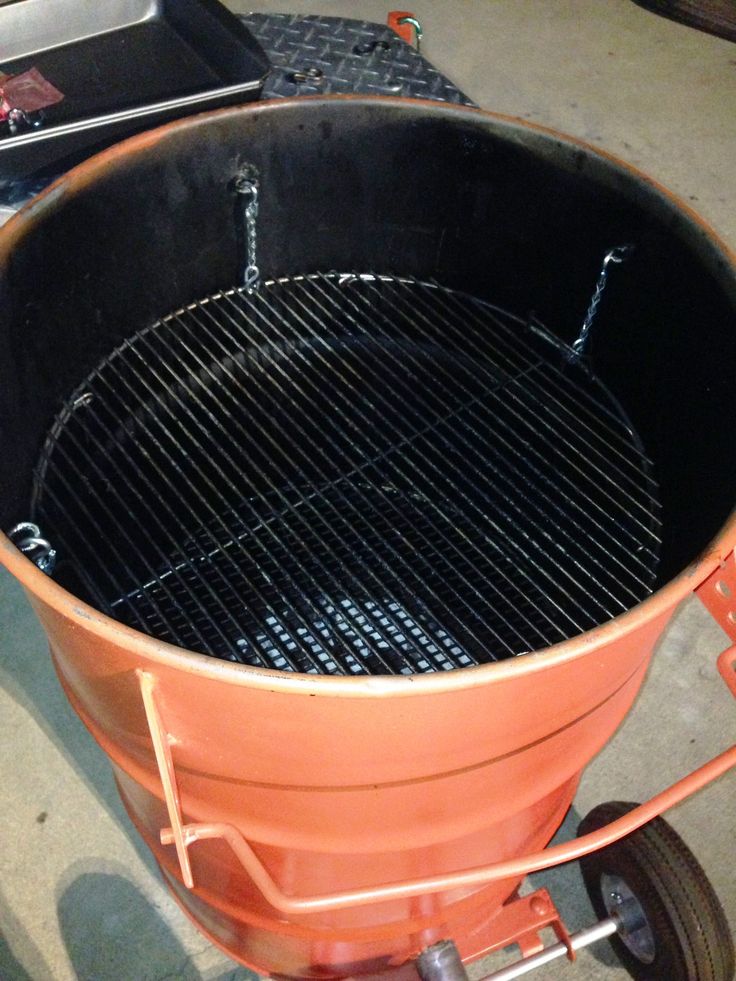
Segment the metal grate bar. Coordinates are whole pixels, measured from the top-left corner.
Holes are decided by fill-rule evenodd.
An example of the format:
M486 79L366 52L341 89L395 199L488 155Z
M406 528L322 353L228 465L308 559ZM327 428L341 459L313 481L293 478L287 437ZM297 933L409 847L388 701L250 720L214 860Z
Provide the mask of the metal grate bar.
M266 323L270 325L280 321L279 312L269 305L263 297L259 297L258 308L264 305L272 317L266 318L263 311L249 307L243 308L235 306L236 311L243 317L247 317L253 314L258 317L263 317ZM370 428L370 420L360 413L363 426L363 437L374 452L373 456L364 455L358 469L363 470L381 460L385 458L383 454L375 454L375 444L366 433ZM426 504L436 512L438 517L444 524L448 523L448 515L441 510L436 500L428 500ZM410 437L391 444L391 454L400 445L403 450L417 438L417 432L413 431ZM477 588L472 581L465 578L463 582L464 586L475 594L477 599L482 599ZM482 555L474 542L464 535L463 547ZM413 480L414 474L407 474L403 469L393 465L398 477ZM446 546L456 552L459 558L463 557L456 543L444 539ZM335 402L332 407L344 423L348 423L345 414ZM299 320L301 326L306 326L294 312L290 305L284 304L291 318ZM502 549L494 542L490 540L489 544L495 547L506 560L512 557ZM331 447L335 450L335 443L326 432L327 427L319 435L330 439ZM276 329L279 338L286 343L290 343L280 330ZM354 473L356 468L351 465L351 461L346 460L349 467L348 474ZM318 397L321 389L313 384L310 386ZM233 304L233 296L228 294L223 297L223 301L229 301ZM258 329L251 318L248 322L249 329ZM473 567L473 576L477 578L481 574L477 567ZM393 507L393 502L384 496L384 501L388 507ZM444 502L448 500L446 493L439 492L439 496ZM302 352L296 351L294 356L303 361ZM313 409L318 408L315 400L311 398L310 403ZM465 602L464 598L455 593L455 597L460 602ZM239 325L236 319L232 319L233 326L237 329ZM505 576L504 572L496 567L495 572ZM432 431L433 425L425 427L427 432ZM426 474L419 471L418 476L426 478ZM433 491L440 491L436 485L432 485ZM329 427L334 430L333 423L328 423ZM494 582L491 588L498 590ZM244 301L245 297L239 296L239 299ZM410 574L414 574L414 570L409 569ZM476 614L471 608L472 616ZM316 340L322 340L317 335ZM345 475L341 474L341 481ZM577 625L577 629L583 629Z
M94 436L90 427L86 427L85 435L94 442L92 455L75 440L72 429L69 434L84 461L94 473L106 477L109 488L123 508L129 506L116 489L116 481L108 479L113 475L119 482L124 482L142 510L142 516L151 531L167 532L160 518L164 513L175 523L183 534L189 535L190 529L171 506L166 495L161 493L162 487L153 484L145 470L140 470L132 481ZM228 648L232 647L232 639L222 630L221 619L228 623L240 634L241 629L232 612L232 605L237 596L232 581L218 571L216 590L206 576L201 578L197 568L183 549L176 547L175 555L184 555L184 564L171 563L172 556L164 552L152 536L148 547L158 558L160 564L181 574L187 566L198 580L211 605L209 611L199 599L198 593L190 591L186 580L179 579L184 588L173 595L166 588L165 578L154 571L154 581L161 586L175 611L183 599L192 600L198 617L210 625L220 641ZM121 395L122 387L112 387L106 378L101 378L102 383L108 390L107 413L123 428L126 420L111 407L118 401L125 412L132 413L131 405ZM115 530L123 533L128 548L132 554L142 557L149 564L152 556L143 553L140 546L133 543L122 522L116 522ZM194 635L195 641L206 649L208 645L207 639L196 629L198 621L190 610L184 621ZM113 611L122 601L130 605L134 591L118 591L118 599L109 601L108 605ZM114 435L95 412L93 400L87 410L98 426L112 439ZM171 492L174 499L182 500L173 482L166 478L163 482L163 489ZM103 474L96 462L98 453L112 470ZM144 433L162 448L154 433L142 421L141 426ZM166 619L152 596L151 601L164 624L168 627ZM132 586L138 578L128 568L127 580ZM195 523L200 521L199 516L189 508L189 513ZM129 391L125 378L115 378ZM175 472L176 466L172 456L166 455ZM164 479L164 475L159 469L156 476ZM238 659L236 651L232 651L233 659ZM85 515L89 516L89 509L85 509Z
M71 497L76 508L74 518L69 514L61 500L50 490L54 502L64 516L72 521L81 519L89 524L100 542L105 540L105 532L88 506L80 497L70 480L65 476L65 472L73 472L73 468L79 465L80 460L84 460L95 473L101 475L95 456L87 455L74 435L72 427L68 427L67 434L70 438L70 446L79 451L79 456L71 457L65 445L59 445L65 466L58 476L64 489ZM75 538L74 545L66 547L78 570L84 572L95 565L92 554L93 544L91 540ZM146 557L123 527L122 534L126 549L121 551L120 567L127 581L132 581L135 574L125 560L125 554L147 561ZM182 643L185 635L178 632L173 623L158 605L154 604L155 613L160 619L165 630ZM109 566L101 564L101 570L108 579L115 593L119 593L123 588L121 581ZM132 604L128 604L139 626L145 623L145 619L140 616ZM111 482L110 489L112 494L117 497L116 487ZM95 586L95 595L99 598L103 593ZM168 597L173 607L174 597L169 592ZM165 561L165 556L161 551L158 556ZM84 547L81 555L79 550L80 544ZM166 589L165 583L160 582L162 588Z
M392 558L398 561L402 566L404 573L412 579L416 579L419 586L429 593L434 600L438 598L424 580L418 574L418 570L391 547L389 542L381 542L391 553ZM344 460L347 466L352 468L350 460L344 457L339 448L328 432L323 430L322 434L328 444L331 452ZM280 366L268 352L268 347L262 335L260 339L264 342L261 351L265 361L279 373L279 378L284 377ZM305 393L302 384L286 377L286 381L291 383L294 389L307 399L312 409L319 410L319 405ZM219 312L228 318L233 329L243 332L243 325L224 308L220 308ZM274 316L267 321L280 341L290 344L289 339L280 331L272 327L277 318L277 312L270 308ZM317 445L311 444L309 453L317 453L327 464L331 461L324 448ZM303 448L298 441L291 440L288 434L284 433L281 437L287 439L291 451L300 454L304 452ZM470 606L465 598L456 592L455 597L458 603L465 605L470 616L475 618L475 610ZM394 501L379 488L378 492L381 496L384 504L395 511ZM371 507L370 503L361 492L361 483L355 483L353 488L362 500L363 505ZM293 426L302 438L309 441L308 436L298 422L294 421ZM477 594L477 590L473 583L466 579L465 584L466 588ZM249 329L260 332L255 322L251 318L248 322ZM425 562L424 556L415 552L412 558L416 561ZM359 513L347 498L343 501L355 513ZM223 302L232 301L231 295L225 293L221 298ZM283 387L279 387L279 392L286 400L289 396ZM262 296L258 296L258 307L268 302ZM321 481L328 481L324 472L320 472ZM382 564L380 556L374 553L374 560ZM499 642L508 647L507 643L502 638L498 637ZM442 520L447 521L447 516L439 513ZM236 312L242 315L244 311L237 307ZM201 320L197 319L198 326L203 327ZM363 465L375 462L367 459ZM262 312L256 311L258 316L263 316ZM349 424L348 420L343 416L344 421ZM300 356L298 350L294 356ZM499 610L499 614L503 620L503 615ZM477 638L473 637L474 641L479 642ZM511 625L505 620L506 626ZM316 395L320 394L318 389Z
M401 464L408 462L411 473L396 464L395 460L391 460L391 468L399 478L413 479L417 477L427 482L433 492L437 493L438 497L444 500L448 500L448 489L450 494L462 500L469 505L473 506L460 487L447 479L443 480L444 487L437 484L427 473L442 475L436 466L432 465L426 458L422 457L421 463L426 469L416 465L416 461L407 454L401 460ZM430 426L428 430L433 436L438 437L437 425L448 420L444 414ZM465 546L481 554L477 544L466 537ZM506 529L494 521L494 529L500 532L503 537L507 538ZM350 383L346 381L340 371L335 369L335 373L346 386L350 389ZM290 317L300 319L291 306L287 307ZM369 428L370 420L361 412L361 421ZM514 544L519 549L523 548L523 543L518 541ZM326 325L320 320L321 330L327 330ZM414 431L411 442L416 443L416 435ZM507 512L501 510L501 514L508 519ZM484 544L489 544L490 540L486 535ZM375 390L370 390L371 397L375 396ZM512 558L512 553L507 552L507 558ZM573 603L572 599L568 594L568 599ZM301 325L305 326L304 322L300 320ZM351 394L356 394L354 388ZM270 311L276 315L275 310ZM397 379L391 379L395 383ZM338 408L334 404L332 408ZM405 442L403 448L407 448ZM466 405L461 407L465 409Z
M166 384L158 374L154 371L158 380L166 389L172 401L178 404L178 408L186 414L191 414L185 405L179 400L175 396L171 387ZM156 355L156 351L150 351L151 359L140 358L141 364L140 363L141 372L136 376L140 379L144 377L146 367L152 363ZM167 413L174 422L180 421L180 415L172 411L171 406L165 406ZM150 384L144 383L149 394L153 395L161 405L160 395L150 388ZM278 622L278 617L275 610L271 607L268 608L269 616L276 622ZM312 610L313 615L318 616L322 616L322 611L314 607ZM310 629L307 623L303 621L300 629L308 631ZM187 433L182 427L182 435L191 438L192 433ZM221 544L215 540L215 550L219 551ZM161 366L164 370L168 368L168 364L164 361ZM167 429L161 432L171 436L171 431ZM174 381L181 381L175 374L173 376ZM312 667L318 669L318 664L312 663ZM239 571L237 565L233 567L236 573ZM393 624L396 630L400 629L398 624ZM178 449L183 453L183 448L180 444ZM218 448L221 448L222 444L218 444ZM201 442L196 444L201 447ZM139 341L143 337L139 335ZM135 355L139 355L138 350ZM283 595L281 599L286 599ZM329 602L334 602L331 598ZM382 638L385 643L386 638ZM389 666L384 664L385 668ZM379 654L375 655L380 658ZM264 570L260 570L262 574ZM305 573L302 568L302 573ZM304 598L304 593L301 597ZM390 645L386 644L387 648ZM202 431L205 436L204 431Z
M105 478L98 465L96 453L88 454L78 441L72 423L73 403L70 411L63 415L62 423L66 437L71 439L74 455L70 456L64 441L59 441L58 448L63 457L65 466L60 469L59 478L64 489L72 496L77 512L73 520L78 522L80 517L87 522L101 541L105 540L105 532L100 526L94 514L80 497L77 491L66 475L75 471L82 460L88 461L92 471ZM60 542L74 562L77 574L82 578L97 600L104 608L106 604L97 585L87 574L87 570L95 566L92 552L93 542L77 535L72 545L67 544L66 539L60 538ZM166 630L180 642L183 635L178 634L161 609L156 608L155 612L160 618ZM122 587L116 573L102 565L101 570L107 577L115 592L119 592ZM125 561L125 551L119 555L118 566L129 580L135 575ZM53 488L47 485L46 490L62 514L66 514L64 505L54 493ZM148 562L148 556L142 556L129 536L124 536L129 554L137 554ZM145 628L146 620L131 605L131 613L138 625ZM108 489L121 503L115 483L111 482ZM87 551L86 559L80 556L77 549L80 545L85 546ZM207 613L202 606L202 614Z
M199 367L203 371L216 381L216 377L208 366L195 354L190 345L186 344L181 335L187 330L186 324L181 315L174 315L181 329L177 336L177 342L180 347ZM250 443L251 438L244 426L240 425L229 410L225 406L222 398L214 400L218 411L225 414L226 420L238 430L240 438ZM225 444L229 444L232 450L237 450L237 445L231 433L224 429L223 425L209 411L208 415L219 431L220 437L223 442L218 442L218 448L222 449ZM281 496L281 502L294 514L300 522L304 522L304 517L291 506L286 498L273 483L269 482L269 490L275 494ZM318 585L303 566L300 569L300 573L310 579L313 587ZM313 518L320 522L324 520L321 514L312 508ZM314 533L314 528L305 523L304 530L306 534ZM270 503L260 494L261 501L270 509ZM262 436L267 439L268 435L262 427L258 427ZM389 595L390 602L396 605L397 599L394 595ZM328 600L332 605L337 602L334 597L327 595ZM344 576L349 574L343 562L341 570ZM398 623L389 618L396 630L401 629ZM214 395L211 388L202 388L210 396ZM329 578L329 574L322 563L319 563L322 570ZM182 405L181 400L177 400L181 409L186 412L186 406ZM367 547L365 539L359 536L361 545ZM171 372L174 381L181 381L175 373ZM309 505L309 501L303 497L299 501ZM326 546L324 540L320 540L320 545L324 550ZM383 565L380 556L376 555L375 559ZM273 535L274 543L278 545L278 537ZM259 520L257 512L253 511L254 519ZM197 321L199 328L204 329L201 321ZM249 393L242 391L241 393L244 397L248 397ZM199 405L203 405L202 398L198 396ZM366 566L366 572L373 574L371 569ZM169 363L164 363L163 368L170 368ZM141 339L147 341L147 336L141 335ZM376 656L382 660L380 653L376 652ZM318 559L312 552L310 557ZM374 576L379 585L381 580ZM221 364L222 371L226 371L225 367ZM387 637L382 637L383 642L387 641ZM281 477L285 480L285 476L282 471ZM389 668L388 664L384 662L384 667ZM278 447L274 447L274 451L278 452ZM293 449L298 450L296 443ZM307 480L302 474L301 479ZM365 597L370 599L370 593ZM316 609L313 613L320 613ZM228 374L233 378L232 373Z
M518 374L503 391L504 398L509 397L528 414L529 409L514 391L514 387L523 387L528 396L528 391L524 384L529 381L532 375L537 373L542 364L538 361L528 363L527 370ZM570 453L564 451L570 449L570 444L560 442L550 445L551 452L559 458L562 467L571 466L579 476L585 480L585 476ZM508 422L500 414L497 419L498 423L509 435L510 439L505 439L496 433L503 446L505 451L518 459L523 457L511 440L517 435ZM572 508L584 514L598 530L606 533L600 522L581 509L583 504L571 499L570 504ZM515 421L529 428L537 436L539 431L518 411L512 411L512 416ZM590 543L605 549L619 544L614 538L602 542L590 535ZM587 494L582 496L587 505L605 514L602 507ZM597 465L590 461L592 465L603 479L614 484L616 490L620 495L622 488L610 479L607 474L601 472ZM552 436L560 434L546 422L540 414L538 421ZM564 475L564 469L559 469L556 476L569 486L574 487L572 480ZM555 504L540 488L539 492L542 498L552 506L554 510L560 511L560 506ZM542 459L540 452L532 447L528 452L537 460ZM631 571L621 560L612 555L613 560L626 571ZM498 400L499 396L498 391L491 389L487 397ZM543 480L547 479L537 467L533 467L534 473ZM486 367L480 363L478 370L490 378ZM452 380L445 369L441 369L442 377ZM630 555L629 561L639 562L637 555ZM536 508L547 520L548 516L542 509ZM636 577L639 585L647 585L647 583ZM414 325L416 320L407 314L407 318ZM455 381L456 387L463 391L462 384ZM513 471L521 476L517 468L511 467ZM443 390L448 391L448 385L443 383ZM576 525L577 531L581 531L580 525ZM621 528L621 532L625 534L627 529ZM423 322L428 322L426 317L422 317ZM473 417L477 419L477 414L473 413ZM563 420L557 419L564 426ZM468 347L474 347L469 342ZM574 430L570 430L574 436ZM594 555L593 560L597 562Z
M300 497L300 504L306 504L310 509L312 518L326 525L328 532L330 528L323 515L312 506L312 499L318 496L325 497L324 489L315 486L301 470L298 476L304 485L309 488L309 493ZM207 335L214 345L220 347L223 353L227 353L216 336L209 330L205 321L201 318L195 316L193 311L187 311L195 321L198 331ZM252 392L239 384L232 374L225 368L231 379L238 387L240 397L256 403L259 396L257 390ZM258 435L269 442L277 458L285 453L284 448L275 443L263 427L255 425ZM297 458L305 455L304 446L297 441L289 441L289 449ZM366 563L361 563L364 570L376 583L380 583L374 571ZM372 551L371 558L379 566L385 566L385 562L379 553ZM325 473L321 471L319 475L324 485L330 483ZM187 326L181 316L176 315L181 327L187 330ZM249 435L243 428L239 427L242 436L248 441ZM416 576L416 570L410 567L405 571L412 576ZM295 427L300 434L306 438L302 428L296 422ZM335 506L330 500L330 506L337 517L340 517ZM278 494L278 488L271 483L268 488ZM415 554L413 558L421 562L423 557ZM316 447L316 451L324 458L325 453ZM497 637L499 643L506 646L503 638ZM343 573L349 577L348 569L343 568ZM403 564L402 556L394 556ZM233 325L237 330L237 323L233 320ZM387 504L392 505L391 501L387 498ZM286 499L281 495L282 504ZM280 476L285 477L282 470ZM319 542L323 547L325 542ZM238 403L233 399L235 406ZM363 538L362 543L367 544ZM390 598L395 601L395 597Z
M236 289L207 298L139 331L106 358L66 404L49 434L35 477L33 516L60 549L70 571L97 605L136 627L185 647L259 666L331 674L396 673L449 670L537 649L589 629L644 598L653 586L657 557L658 504L651 466L621 408L585 366L566 364L561 348L540 327L474 298L428 283L386 276L315 274L270 282L252 294Z
M56 535L60 549L64 551L68 560L74 564L76 573L100 609L105 610L108 606L103 587L86 571L93 570L107 579L114 594L124 587L106 567L95 568L95 564L79 548L79 543L73 539L69 542L62 531L57 530ZM146 620L131 603L129 611L135 625L145 631L148 627ZM53 489L49 488L47 492L50 500L57 505L62 516L68 517L62 504L57 497ZM94 532L100 535L101 531L95 520L91 517L90 526ZM178 637L167 621L162 617L162 627ZM123 559L121 565L124 572L132 574ZM80 501L80 513L84 515L86 511ZM160 616L160 611L156 608L155 613Z
M173 390L153 365L156 352L152 351L153 358L147 361L138 349L131 346L131 351L140 362L137 376L150 396L169 418L171 426L167 427L160 416L155 419L160 428L160 438L169 440L180 455L189 455L179 437L183 437L189 445L189 451L193 447L202 452L213 471L212 475L199 466L197 470L213 499L223 510L219 510L203 493L197 495L204 514L227 536L231 532L223 517L239 494L237 487L227 475L222 465L207 448L203 440L212 439L212 435L201 425L184 401L177 399ZM275 642L280 639L275 627L279 620L278 612L256 582L248 584L269 613L264 624ZM301 632L297 634L302 647L301 653L312 666L316 667L310 655L309 644L312 629L308 621L298 613ZM236 583L242 571L233 557L227 553L231 573ZM231 495L229 500L213 480L214 475L218 476L225 484ZM202 440L184 425L183 416L188 416L201 435ZM298 670L298 664L289 653L283 652L282 656L292 670ZM154 388L146 379L148 370L161 387L161 391ZM168 488L175 489L173 483L164 472L159 471L158 476L164 480ZM209 530L197 513L192 511L200 530ZM162 399L163 390L180 411L175 412L170 404ZM256 563L257 573L265 579L269 578L260 565ZM311 606L305 593L299 589L299 599ZM292 605L286 593L280 593L280 601ZM176 461L167 453L168 462L176 469ZM217 443L218 454L225 456L222 445ZM164 371L170 367L164 360L161 364ZM212 543L219 548L220 543L213 536ZM320 615L318 608L314 607L314 615ZM174 375L175 380L181 383L181 379ZM125 383L124 376L117 379ZM235 620L236 630L240 626ZM339 663L338 668L346 669Z
M551 389L544 390L544 394L563 412L570 414L578 426L603 444L603 450L599 450L588 440L587 447L596 452L606 467L616 471L620 476L628 480L635 492L642 493L640 460L653 466L640 446L634 459L631 454L633 431L622 420L611 415L611 411L575 380L571 372L566 375L562 366L546 363L545 367L550 375ZM534 351L516 331L500 317L492 316L492 323L499 331L488 335L495 352L503 348L511 358L525 354L534 358ZM488 326L488 311L473 298L462 297L466 302L464 308L459 297L438 288L437 301L441 308L448 311L454 306L460 316L470 316L478 327ZM483 357L482 335L474 332L469 339L470 345ZM605 440L600 431L594 430L580 416L581 411L596 422L598 430L605 429L612 439ZM614 428L601 419L602 414L610 416L618 428ZM618 465L610 461L610 454L617 456L620 461ZM633 472L627 475L620 468L624 464ZM647 495L650 501L656 504L656 493ZM447 325L457 333L457 326L450 320ZM643 506L646 517L650 517L648 508ZM549 337L545 330L544 336Z
M552 448L554 453L560 456L562 462L569 464L574 462L569 459L561 449L559 444L555 444ZM529 364L529 371L519 376L519 379L528 379L533 371L539 367L539 361L533 364ZM514 383L510 383L508 389L503 392L504 397L510 395L515 402L521 402L513 391ZM514 435L507 423L501 418L499 418L499 424L509 431L512 436ZM518 452L514 450L512 444L506 443L505 447L507 451L518 456ZM587 502L590 506L595 507L600 511L603 509L594 501L588 497ZM491 391L491 398L499 398L497 391ZM372 318L375 319L376 313L372 308L370 312ZM519 421L524 422L520 415L515 414L515 418ZM607 542L602 545L606 548L610 547L611 542ZM479 365L479 371L485 371L486 369ZM535 456L539 458L539 453L532 450ZM603 474L601 476L607 479L607 475ZM600 528L599 522L594 523ZM552 435L557 435L552 429ZM541 420L543 426L545 421ZM492 376L489 375L489 381ZM595 539L591 540L595 543ZM378 315L383 317L383 314ZM576 468L579 473L579 468ZM615 488L620 491L620 488ZM456 387L460 387L458 384ZM567 482L570 483L569 479ZM644 530L649 531L649 529Z
M66 466L58 472L65 489L71 492L83 518L93 524L102 542L109 533L109 529L103 531L90 508L78 497L66 476L84 462L91 472L105 482L107 492L112 495L121 509L127 509L128 504L121 495L119 487L124 484L141 509L139 513L149 528L165 532L157 507L175 517L166 500L151 483L145 471L136 474L136 480L130 481L130 475L122 471L115 458L109 456L92 427L84 426L84 436L91 446L85 446L76 434L72 420L67 420L65 431L73 446L74 456L70 458L63 443L58 445L65 458ZM176 594L193 602L178 629L185 628L183 633L176 632L161 608L155 610L168 631L181 643L187 638L190 644L193 629L198 644L207 647L206 637L196 629L198 623L203 623L216 632L222 644L229 647L233 641L220 628L220 619L227 621L238 631L239 625L232 613L232 602L237 599L231 580L220 574L216 590L206 579L202 582L210 609L197 599L197 594L188 593L186 581L180 578L178 585L185 587ZM116 528L124 536L126 549L117 554L123 557L128 553L148 564L152 557L126 533L124 524L117 523ZM164 591L169 602L168 610L177 615L177 598L166 589L165 576L156 576L155 581ZM158 546L154 536L145 542L147 550L154 550L162 564L168 565L172 558ZM85 407L95 420L96 426L112 440L113 435L94 410L92 402ZM197 577L199 571L186 554L183 563L175 568L180 572L186 567ZM130 607L130 593L118 588L120 599L108 604L113 608L125 600ZM136 577L129 567L124 565L127 582L136 583ZM104 460L110 469L102 470L99 460ZM113 575L109 568L101 566L112 580ZM138 482L149 493L148 497L138 488ZM213 621L211 614L213 607L219 614ZM186 531L187 526L179 521L180 530ZM79 565L83 570L89 562ZM114 417L122 424L119 416Z
M470 448L468 441L460 427L456 427L453 431L453 436ZM490 467L493 471L495 475L499 475L499 471L487 457L482 462L483 467ZM371 307L371 327L375 327L377 315L375 308ZM433 433L439 439L446 444L446 440L438 428L434 427ZM542 527L536 526L537 532L548 539L552 540L551 536L548 535ZM506 511L505 516L513 527L518 531L519 527ZM519 487L512 487L513 494L520 494L522 498L526 497ZM462 408L463 414L467 414L467 410L472 405L472 401L464 404ZM518 507L514 502L513 497L508 497L513 510L519 511ZM498 388L491 390L493 398L499 398L499 393ZM350 323L359 329L364 329L354 318ZM451 488L453 493L461 493L460 488L455 485ZM387 348L383 347L388 358L392 358L392 352ZM374 388L373 393L380 401L380 395ZM474 433L476 444L479 438L479 433ZM368 366L363 365L362 369L370 373ZM458 383L456 387L461 391L463 390L461 384ZM506 383L510 386L514 384L514 379ZM579 587L581 584L574 580L574 584ZM413 360L409 354L406 360ZM420 472L421 477L427 476ZM505 393L507 389L504 387L503 392ZM543 516L548 519L548 514ZM372 335L375 336L375 330ZM310 311L306 310L307 314Z
M605 442L606 454L597 448L579 432L577 416L573 414L573 404L565 405L560 398L549 397L552 404L558 411L536 400L541 409L545 409L555 422L566 429L571 437L577 437L585 446L585 451L593 453L601 463L590 462L598 478L613 486L616 493L620 493L622 489L613 478L612 471L629 484L629 492L641 493L641 469L634 475L625 473L610 458L611 453L623 456L610 442ZM648 521L644 523L634 516L641 529L648 534L652 533L650 508L634 497L631 502L643 512ZM542 368L557 375L564 381L565 377L558 367L535 360L520 359L522 364L536 368ZM482 359L484 355L483 349L477 342L478 334L471 334L466 341L468 348L475 351ZM571 387L576 386L578 400L583 402L587 394L572 378L564 392L569 400ZM457 321L448 317L445 322L449 330L458 337L462 337ZM495 352L508 348L508 344L496 334L493 338ZM538 423L545 426L553 435L559 435L540 412L536 418ZM565 457L562 451L565 443L555 444L553 449L567 464L575 461ZM515 402L529 413L529 409L517 396L511 395ZM443 302L445 296L441 296L439 303L449 314L449 304ZM465 308L465 314L473 313L473 301ZM486 365L481 360L478 369L487 374ZM419 291L418 301L426 305L426 299ZM425 324L433 326L432 317L424 317ZM635 466L630 457L621 457L631 466ZM528 348L530 357L534 357L534 352ZM588 503L595 506L595 502L588 499ZM505 327L500 319L497 325ZM576 465L575 469L580 473L580 467ZM480 327L479 318L474 317ZM534 395L533 391L525 394Z

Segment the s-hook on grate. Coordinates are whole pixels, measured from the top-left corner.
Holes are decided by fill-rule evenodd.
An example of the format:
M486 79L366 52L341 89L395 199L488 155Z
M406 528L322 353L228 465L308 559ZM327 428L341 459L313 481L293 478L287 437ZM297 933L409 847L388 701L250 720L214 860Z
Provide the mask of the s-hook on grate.
M58 414L35 472L32 516L58 551L57 578L102 610L130 626L188 649L256 666L323 674L410 674L470 666L539 649L588 630L635 605L653 590L658 557L659 509L651 465L619 404L586 366L537 324L440 285L398 277L333 273L290 277L264 284L256 293L233 288L181 309L127 339L91 373Z

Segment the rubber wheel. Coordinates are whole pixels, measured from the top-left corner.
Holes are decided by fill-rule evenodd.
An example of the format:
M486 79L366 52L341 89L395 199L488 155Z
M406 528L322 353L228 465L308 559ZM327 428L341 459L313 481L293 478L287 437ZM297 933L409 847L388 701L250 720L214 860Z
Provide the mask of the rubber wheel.
M733 939L722 907L702 868L678 834L661 818L656 818L642 828L612 845L581 859L580 866L587 891L598 917L602 919L615 912L621 916L623 929L609 939L622 963L633 978L654 981L733 981L735 966ZM598 829L632 810L637 804L621 802L607 802L593 809L582 821L577 832L581 836Z

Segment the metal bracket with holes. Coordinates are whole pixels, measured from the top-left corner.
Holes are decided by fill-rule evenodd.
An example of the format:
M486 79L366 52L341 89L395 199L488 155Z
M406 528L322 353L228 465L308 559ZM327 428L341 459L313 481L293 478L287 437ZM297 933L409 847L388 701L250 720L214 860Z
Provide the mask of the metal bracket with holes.
M725 560L695 591L697 596L716 621L734 642L732 646L723 651L717 662L719 672L732 693L736 698L736 553L731 553Z

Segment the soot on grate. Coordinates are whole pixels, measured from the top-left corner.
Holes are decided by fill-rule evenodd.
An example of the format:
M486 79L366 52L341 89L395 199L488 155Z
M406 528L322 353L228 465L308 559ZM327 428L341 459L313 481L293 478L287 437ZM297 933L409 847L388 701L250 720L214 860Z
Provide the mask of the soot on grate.
M284 670L347 675L427 672L468 666L531 651L586 631L639 603L653 588L659 544L658 504L650 465L619 405L591 373L539 327L474 298L435 285L398 278L331 274L290 278L266 284L256 293L234 290L204 299L138 332L110 355L75 392L55 421L36 471L32 516L59 550L58 579L104 612L153 636L214 656Z

